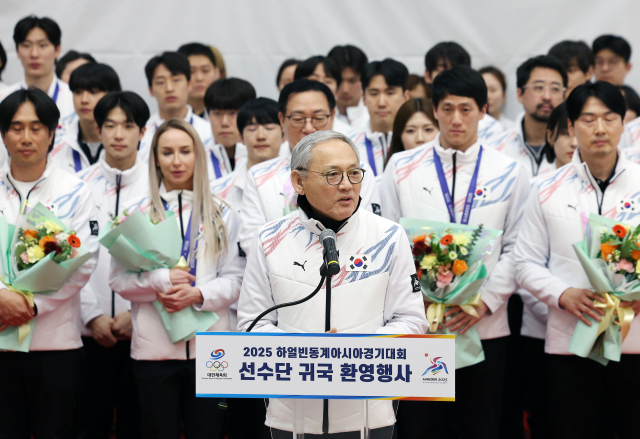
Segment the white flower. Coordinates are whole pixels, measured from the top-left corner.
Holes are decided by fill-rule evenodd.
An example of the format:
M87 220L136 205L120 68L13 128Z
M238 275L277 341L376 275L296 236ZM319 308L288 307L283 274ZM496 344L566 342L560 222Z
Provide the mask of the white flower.
M69 234L65 233L59 233L56 237L57 243L60 245L68 240L69 236Z
M468 250L464 247L461 247L460 249L460 253L464 256L466 256L468 254Z
M448 257L453 260L457 258L457 253L453 251L452 251L448 253Z

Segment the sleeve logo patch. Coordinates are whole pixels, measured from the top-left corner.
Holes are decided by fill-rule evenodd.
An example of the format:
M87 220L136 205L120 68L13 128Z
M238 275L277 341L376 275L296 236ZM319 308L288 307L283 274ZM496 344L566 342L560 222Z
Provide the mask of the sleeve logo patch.
M417 274L411 274L410 277L411 278L412 292L416 293L421 291L420 282L420 281L418 278Z
M381 207L379 204L375 203L371 203L372 208L372 212L377 215L381 216Z
M98 221L89 221L89 223L92 237L93 236L98 236L99 234L99 226Z
M246 257L246 255L245 251L241 248L240 243L239 241L237 244L239 252L239 256L242 257Z

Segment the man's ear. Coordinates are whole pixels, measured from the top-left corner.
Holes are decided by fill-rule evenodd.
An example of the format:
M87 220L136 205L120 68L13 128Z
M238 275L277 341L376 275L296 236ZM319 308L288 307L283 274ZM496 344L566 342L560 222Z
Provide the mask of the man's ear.
M295 170L291 172L291 179L292 185L295 191L300 195L305 195L305 193L303 185L303 176L301 172L297 170Z
M576 136L575 132L575 128L570 119L567 120L568 126L568 132L571 137L575 137Z
M425 69L424 76L425 81L427 84L431 84L433 81L431 75L429 71Z
M144 127L142 127L139 134L139 140L140 142L143 138L146 131L146 126Z
M284 132L284 124L285 118L283 113L282 112L278 112L278 116L281 126L283 129Z
M517 99L520 104L523 104L523 98L522 93L523 95L523 89L518 87L517 90Z
M407 90L405 90L403 94L404 99L404 103L405 102L409 100L411 96L410 97L410 92L407 88Z
M628 62L626 66L627 74L629 73L632 68L632 63L630 62Z
M153 92L152 87L148 87L149 92L151 97L155 97L154 93Z

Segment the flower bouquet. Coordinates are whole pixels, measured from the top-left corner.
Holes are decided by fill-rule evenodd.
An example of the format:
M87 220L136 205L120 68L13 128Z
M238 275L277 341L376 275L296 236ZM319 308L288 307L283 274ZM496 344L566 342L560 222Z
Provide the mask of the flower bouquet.
M160 268L178 268L189 270L189 266L181 253L183 240L174 213L170 211L166 211L166 220L158 223L152 222L148 215L137 210L130 214L125 210L122 216L116 217L108 224L105 231L99 238L99 242L107 248L112 256L127 270L139 273L151 271ZM194 337L197 331L207 331L219 318L214 312L204 311L197 311L190 306L175 313L169 313L157 299L153 304L159 314L172 343L186 341Z
M439 325L443 322L446 308L458 305L463 312L477 317L475 308L481 304L479 291L484 282L487 272L484 262L491 251L494 240L503 233L499 230L486 229L482 226L473 226L415 219L402 218L400 223L405 229L411 241L412 251L417 274L425 300L430 303L427 309L427 319L430 325L429 331L446 334L451 334L448 328L439 329ZM456 334L456 368L461 368L479 363L485 359L480 339L474 326L464 334Z
M0 250L2 255L3 283L12 291L24 296L30 305L34 304L33 295L56 291L64 285L77 269L93 256L81 243L74 231L70 229L48 209L39 202L28 214L19 217L16 226L8 224L5 217L0 217ZM0 349L28 352L35 321L33 320L19 327L10 327L0 333Z
M590 326L578 321L568 350L579 356L592 359L606 365L609 360L620 361L622 343L628 332L635 313L630 307L619 307L622 301L640 300L640 225L634 229L628 226L598 215L591 214L587 222L586 215L583 219L587 224L585 232L585 239L573 245L575 251L594 290L605 299L605 303L595 301L596 307L604 309L605 313L600 323L588 316L586 317L594 323Z

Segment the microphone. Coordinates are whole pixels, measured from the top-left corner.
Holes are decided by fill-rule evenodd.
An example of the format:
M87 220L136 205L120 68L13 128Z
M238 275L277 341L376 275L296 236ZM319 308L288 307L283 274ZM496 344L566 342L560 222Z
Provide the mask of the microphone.
M319 240L322 244L324 261L328 271L328 275L331 276L338 274L340 267L338 260L339 253L336 248L336 241L337 237L335 231L328 229L326 229L321 232Z

